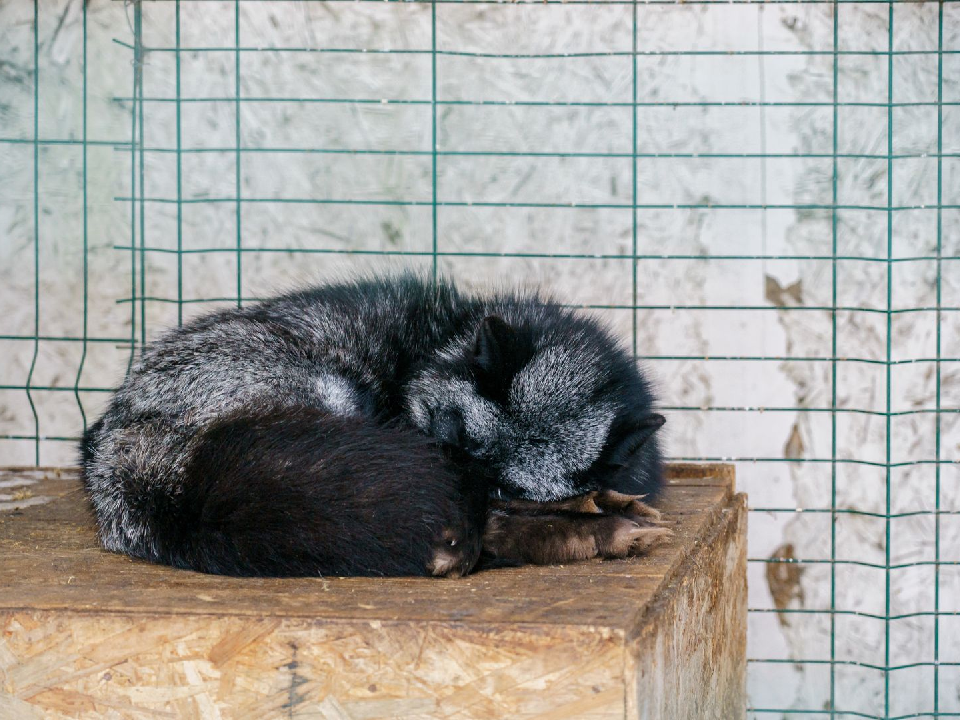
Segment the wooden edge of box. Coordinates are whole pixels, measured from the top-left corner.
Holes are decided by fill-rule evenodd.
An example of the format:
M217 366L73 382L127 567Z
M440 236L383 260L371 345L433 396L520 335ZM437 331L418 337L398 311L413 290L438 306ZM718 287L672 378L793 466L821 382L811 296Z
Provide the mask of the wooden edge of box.
M679 484L702 485L723 485L732 483L735 478L735 467L732 463L694 462L667 462L666 467L668 480ZM24 476L42 476L57 479L72 479L79 476L81 469L77 466L0 466L0 477L5 475Z
M725 720L746 715L747 575L747 497L742 493L732 496L701 536L697 550L690 553L676 571L672 580L667 579L638 618L625 639L626 718L695 718L707 720Z
M567 566L529 566L484 572L449 581L412 578L390 578L393 605L387 606L382 586L368 578L239 579L209 576L166 568L115 555L104 556L97 545L76 469L52 468L0 469L0 481L12 474L33 479L34 495L23 502L39 504L25 509L33 521L29 553L38 563L42 553L51 568L38 581L14 582L6 593L0 593L0 606L7 609L133 613L177 608L174 613L351 620L416 621L464 622L515 626L564 623L570 626L605 627L620 633L640 622L652 601L689 567L690 556L701 553L731 502L733 469L726 466L673 465L669 471L680 483L707 478L697 485L671 485L671 498L664 510L679 527L675 544L654 550L652 555L624 560L579 563ZM573 589L587 613L572 612L563 601L563 588ZM607 606L604 593L621 588L627 605ZM95 596L89 595L99 572L111 572L111 577ZM144 599L131 598L132 588L141 585L158 591ZM547 605L522 598L524 584L535 594L541 593ZM465 613L457 609L472 597L482 604ZM349 613L340 613L337 601L353 606ZM24 592L38 593L33 602L25 601ZM549 609L559 602L560 614ZM39 545L55 550L49 556ZM17 533L16 524L8 532Z

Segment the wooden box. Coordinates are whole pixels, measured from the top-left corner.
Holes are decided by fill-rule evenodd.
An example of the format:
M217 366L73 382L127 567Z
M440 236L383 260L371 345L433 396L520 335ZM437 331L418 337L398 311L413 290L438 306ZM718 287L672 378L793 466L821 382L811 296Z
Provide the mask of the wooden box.
M673 465L660 507L675 530L675 541L640 559L486 571L463 579L376 579L356 578L244 579L210 576L146 564L100 550L75 470L49 469L0 470L0 718L364 718L742 718L745 714L746 577L744 496L734 494L733 468L719 465Z

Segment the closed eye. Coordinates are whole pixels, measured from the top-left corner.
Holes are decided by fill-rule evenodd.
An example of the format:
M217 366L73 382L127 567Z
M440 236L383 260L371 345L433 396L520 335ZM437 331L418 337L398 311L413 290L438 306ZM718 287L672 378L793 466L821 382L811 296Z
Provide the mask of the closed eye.
M549 440L547 438L537 437L529 438L529 443L536 446L543 446L548 444Z

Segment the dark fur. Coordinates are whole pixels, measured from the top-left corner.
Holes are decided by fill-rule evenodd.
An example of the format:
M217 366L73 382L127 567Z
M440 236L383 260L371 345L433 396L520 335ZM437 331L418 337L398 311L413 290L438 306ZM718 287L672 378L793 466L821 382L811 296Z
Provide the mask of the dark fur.
M652 394L631 359L598 324L539 297L514 294L466 298L449 285L406 276L324 286L291 294L250 307L211 314L168 333L146 348L101 418L86 431L81 447L85 483L98 517L102 542L109 549L184 568L233 575L409 575L466 573L477 563L489 495L553 501L601 487L632 494L657 492L662 479L662 462L654 433L663 420L652 412Z

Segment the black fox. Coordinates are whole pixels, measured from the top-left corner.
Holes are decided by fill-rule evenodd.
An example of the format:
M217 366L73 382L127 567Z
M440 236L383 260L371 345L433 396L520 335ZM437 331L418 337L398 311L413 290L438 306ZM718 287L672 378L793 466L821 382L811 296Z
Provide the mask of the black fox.
M83 475L106 549L178 567L229 575L455 575L469 572L484 554L504 562L545 562L634 553L665 537L652 512L632 496L657 493L664 472L656 431L665 421L654 411L651 387L629 356L598 323L532 293L463 295L450 283L405 275L331 284L292 293L248 307L213 313L169 332L146 347L99 420L88 428L81 443Z

